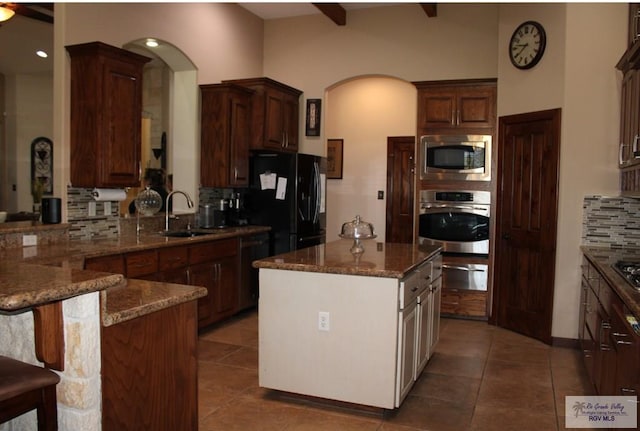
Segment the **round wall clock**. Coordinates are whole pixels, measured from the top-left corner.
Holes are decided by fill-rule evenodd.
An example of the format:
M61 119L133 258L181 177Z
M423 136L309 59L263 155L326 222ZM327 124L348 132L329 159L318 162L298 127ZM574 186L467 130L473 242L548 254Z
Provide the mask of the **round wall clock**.
M513 65L519 69L529 69L535 66L541 59L544 53L546 45L546 34L544 28L540 23L533 21L526 21L518 26L515 30L510 40L509 47L509 57Z

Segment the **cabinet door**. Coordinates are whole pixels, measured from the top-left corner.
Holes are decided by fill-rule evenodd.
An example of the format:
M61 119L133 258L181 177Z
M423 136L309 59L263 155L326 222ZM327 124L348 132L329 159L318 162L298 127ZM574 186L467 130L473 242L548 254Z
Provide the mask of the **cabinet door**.
M449 87L431 88L427 90L421 90L418 94L418 130L425 130L424 134L427 134L429 129L450 129L456 127L456 92L455 88Z
M481 86L472 86L470 87L463 87L459 89L456 101L456 127L461 128L493 128L496 122L495 97L495 87Z
M104 147L101 158L102 170L100 178L101 184L109 186L135 186L139 184L140 178L142 89L142 82L141 68L137 65L133 65L125 62L112 60L104 63L104 107L103 114L105 119L104 130Z
M229 160L228 185L233 187L248 186L249 182L249 134L250 102L248 97L241 97L235 94L230 101L230 143Z
M215 297L213 293L216 276L216 269L214 263L202 263L204 264L193 265L189 267L188 271L190 284L196 286L201 286L206 288L208 292L207 295L198 299L198 316L199 328L212 322L214 311L214 305Z
M638 144L637 140L640 133L640 120L637 118L640 113L640 82L638 71L633 68L624 74L622 83L621 100L621 115L619 161L621 167L627 166L633 160L633 152L638 149Z
M430 324L432 309L432 295L429 289L420 295L417 307L417 353L415 374L416 378L418 377L426 365L430 355L430 347L431 343L430 336L431 329Z
M412 387L415 379L414 371L415 369L414 361L416 360L416 349L417 339L416 335L417 327L417 303L413 302L409 306L399 313L399 330L398 339L399 343L398 350L398 366L396 380L396 406L398 408Z
M294 152L298 152L298 133L299 129L298 124L299 101L297 96L286 94L285 93L283 101L284 112L283 119L283 129L285 132L284 150Z
M431 289L432 289L430 307L431 307L430 316L430 334L429 338L430 342L428 350L429 354L429 358L433 354L439 340L440 328L440 307L442 292L442 279L441 277L433 281Z
M280 149L284 148L285 140L284 120L285 110L283 95L279 92L274 90L268 89L265 93L265 129L264 146L268 148L280 150Z

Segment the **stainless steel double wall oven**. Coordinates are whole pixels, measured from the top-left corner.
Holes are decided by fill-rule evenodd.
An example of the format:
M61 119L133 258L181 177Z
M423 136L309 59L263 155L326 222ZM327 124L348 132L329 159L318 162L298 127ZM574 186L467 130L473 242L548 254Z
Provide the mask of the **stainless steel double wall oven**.
M488 279L488 265L484 263L478 263L488 256L489 250L491 194L487 191L465 191L421 190L420 195L419 228L419 243L438 244L442 245L445 256L445 262L443 266L443 285L449 288L467 290L486 291ZM469 263L463 259L455 264L447 263L446 255L477 258L475 263Z

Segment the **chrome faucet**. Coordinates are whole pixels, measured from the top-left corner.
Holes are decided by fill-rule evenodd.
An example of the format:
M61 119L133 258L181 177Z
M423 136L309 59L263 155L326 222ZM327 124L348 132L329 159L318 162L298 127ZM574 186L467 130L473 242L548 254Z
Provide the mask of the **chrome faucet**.
M187 201L188 208L193 208L194 204L192 200L189 195L185 192L178 190L174 190L167 195L165 205L165 231L169 231L169 212L170 214L169 205L169 201L173 194L178 193L184 195Z

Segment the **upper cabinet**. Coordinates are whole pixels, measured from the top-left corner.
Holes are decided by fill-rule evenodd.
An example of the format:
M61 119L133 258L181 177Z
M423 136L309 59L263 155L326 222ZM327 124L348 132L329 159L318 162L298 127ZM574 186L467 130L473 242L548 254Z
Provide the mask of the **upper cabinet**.
M636 4L629 4L629 46L616 65L623 75L621 93L621 106L620 139L619 147L620 185L621 193L628 195L640 195L640 42L638 36L640 32L640 6Z
M241 187L248 186L249 178L249 158L251 103L251 98L253 90L233 84L200 85L201 95L201 187Z
M487 80L437 81L413 82L418 90L418 130L419 136L428 134L467 133L490 134L494 131L496 119L496 89L497 79Z
M139 186L140 176L142 89L142 73L144 64L151 59L99 42L93 42L66 47L71 59L71 85L70 182L75 187L116 187Z
M225 81L223 83L232 83L255 90L252 99L252 105L251 126L252 132L250 148L256 150L270 150L292 152L298 152L298 143L299 99L302 92L296 89L268 78L254 78Z

